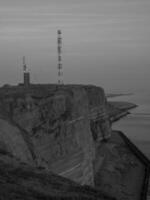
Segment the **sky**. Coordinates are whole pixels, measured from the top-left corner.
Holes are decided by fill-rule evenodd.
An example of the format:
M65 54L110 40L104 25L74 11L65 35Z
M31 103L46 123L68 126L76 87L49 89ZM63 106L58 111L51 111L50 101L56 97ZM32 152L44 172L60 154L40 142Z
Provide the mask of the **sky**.
M57 83L57 30L61 28L63 39L62 57L63 61L64 83L68 84L73 83L92 84L104 87L105 91L119 91L128 92L149 89L150 78L150 0L25 0L0 0L0 86L6 83L15 84L22 81L22 57L26 55L26 62L31 74L32 83Z

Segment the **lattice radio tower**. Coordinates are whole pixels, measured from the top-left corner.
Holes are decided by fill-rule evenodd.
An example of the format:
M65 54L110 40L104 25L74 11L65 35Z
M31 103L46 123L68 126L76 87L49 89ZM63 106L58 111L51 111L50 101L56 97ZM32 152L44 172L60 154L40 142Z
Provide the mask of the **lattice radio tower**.
M57 31L58 39L58 84L63 84L63 74L62 59L62 35L60 34L62 34L61 30L59 30Z

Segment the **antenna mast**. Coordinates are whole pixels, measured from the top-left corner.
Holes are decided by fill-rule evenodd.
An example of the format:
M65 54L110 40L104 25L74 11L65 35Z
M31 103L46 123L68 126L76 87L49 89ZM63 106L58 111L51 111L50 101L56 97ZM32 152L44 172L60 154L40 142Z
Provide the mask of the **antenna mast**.
M25 56L23 56L23 72L26 73L27 71L27 67L25 61Z
M59 30L57 31L58 37L58 84L63 84L63 75L62 60L62 38L61 34L62 34L61 30Z

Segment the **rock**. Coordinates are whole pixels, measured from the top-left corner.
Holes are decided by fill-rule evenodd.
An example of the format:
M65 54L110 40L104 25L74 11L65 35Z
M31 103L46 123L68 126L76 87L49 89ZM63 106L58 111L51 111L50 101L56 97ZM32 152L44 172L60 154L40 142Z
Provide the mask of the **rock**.
M95 143L109 138L111 133L111 128L110 126L106 108L107 103L103 88L96 87L94 86L66 86L53 89L51 86L39 87L36 86L26 91L23 91L19 88L11 88L9 93L7 89L7 96L3 89L3 98L5 97L6 101L0 101L4 108L0 115L6 116L5 123L7 123L5 127L10 127L9 129L10 133L3 138L3 133L0 137L11 153L26 162L30 162L35 164L38 166L62 175L82 184L94 185L93 177L93 164L95 157ZM6 138L6 136L12 134L14 139ZM12 125L8 125L8 121L10 121ZM15 148L12 146L16 143Z

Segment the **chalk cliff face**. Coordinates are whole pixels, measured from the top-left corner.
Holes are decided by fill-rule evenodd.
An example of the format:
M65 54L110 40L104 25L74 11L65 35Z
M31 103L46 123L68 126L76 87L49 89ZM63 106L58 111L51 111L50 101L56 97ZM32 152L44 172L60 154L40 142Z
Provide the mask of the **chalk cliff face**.
M12 154L21 161L44 168L71 179L81 184L87 184L92 185L94 184L93 175L93 163L95 159L95 155L96 143L109 138L111 134L111 129L106 108L107 103L103 89L93 86L63 86L58 88L50 86L44 87L41 86L37 87L33 87L25 91L20 88L11 88L10 91L1 91L0 94L1 98L0 103L0 141L1 147Z

